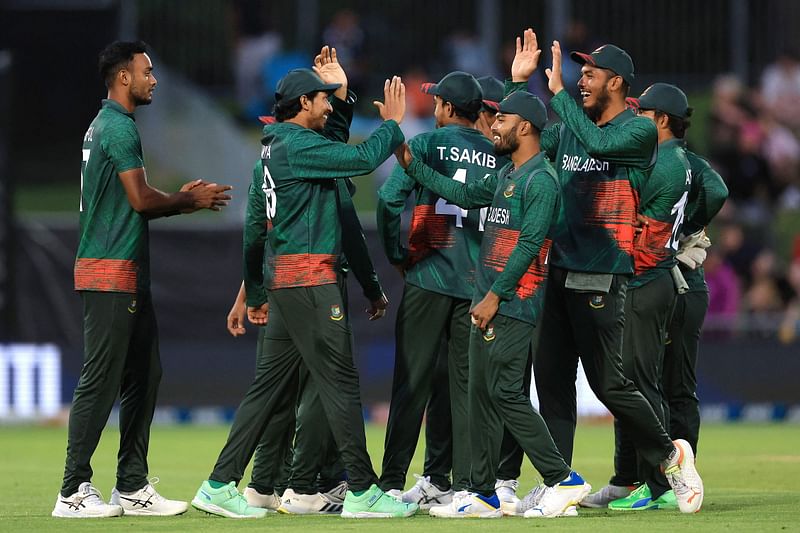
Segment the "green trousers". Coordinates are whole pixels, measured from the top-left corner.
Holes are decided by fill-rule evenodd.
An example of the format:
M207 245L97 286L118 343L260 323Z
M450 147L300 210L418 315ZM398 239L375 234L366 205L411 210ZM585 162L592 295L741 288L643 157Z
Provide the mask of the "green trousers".
M378 481L367 451L357 371L353 363L350 326L345 318L346 309L341 291L335 283L321 286L281 289L270 292L270 315L265 334L266 356L258 364L255 378L238 409L226 443L209 478L221 482L239 481L272 416L280 405L283 396L298 389L301 365L305 365L317 389L327 419L337 423L331 425L333 436L350 479L351 491L365 490Z
M119 415L120 439L118 458L116 488L124 493L139 490L147 484L148 467L147 460L151 424L156 403L161 370L156 319L149 293L135 294L83 291L81 295L84 309L84 362L74 395L69 419L66 461L61 493L65 498L76 492L81 482L90 481L93 473L90 461L118 395L120 400Z
M662 371L667 328L674 306L676 293L670 271L661 268L660 275L643 286L628 289L625 304L625 324L622 350L623 370L625 376L632 380L641 394L645 397L663 425L667 427L663 403L662 384ZM648 464L637 452L634 433L635 429L619 420L615 420L615 473L609 482L613 485L624 486L646 481L655 500L670 488L665 477L657 465Z
M497 470L497 480L511 480L520 478L524 452L522 448L514 438L508 428L504 428L503 436L500 455L500 461ZM524 372L522 386L522 394L530 401L530 393L532 377L532 366L533 348L538 337L538 327L534 331L534 342L532 342Z
M395 362L390 410L386 433L380 486L383 490L404 489L408 469L415 451L426 406L436 390L448 389L452 424L452 440L427 439L426 475L430 476L431 482L444 490L450 487L449 471L452 464L453 478L452 488L459 491L467 487L469 476L469 465L467 403L469 314L470 301L439 294L406 283L397 316ZM436 372L443 362L439 357L443 338L447 343L447 381L443 372ZM434 416L443 411L441 397L434 404ZM452 445L452 463L444 456ZM429 431L434 427L429 419Z
M697 389L696 367L700 334L709 303L708 293L697 291L677 296L675 309L668 331L668 341L665 349L663 373L663 392L669 412L669 426L672 439L685 439L690 443L696 456L699 436L700 420L699 400L696 393Z
M494 493L504 426L523 450L549 486L555 485L569 476L570 468L559 453L543 419L531 404L529 396L523 393L524 377L534 325L497 314L484 333L473 325L470 333L469 356L469 403L471 458L471 490L488 496Z
M614 275L608 293L586 292L565 288L567 270L551 266L547 287L538 349L534 358L534 377L540 402L540 410L558 448L569 465L572 461L574 438L577 419L575 383L579 356L583 364L588 383L598 398L617 419L633 428L636 448L650 465L659 465L674 449L672 442L651 406L631 380L624 376L621 355L625 317L624 309L628 275Z

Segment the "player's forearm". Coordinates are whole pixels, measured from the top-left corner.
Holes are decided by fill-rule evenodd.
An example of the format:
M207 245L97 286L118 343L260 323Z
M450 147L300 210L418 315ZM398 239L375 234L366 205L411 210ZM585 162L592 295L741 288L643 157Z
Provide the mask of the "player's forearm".
M420 159L415 158L406 170L407 174L413 178L421 185L431 190L446 200L459 206L464 209L470 209L483 207L491 205L494 189L488 183L496 183L496 174L485 179L468 184L459 182L439 173L425 164Z

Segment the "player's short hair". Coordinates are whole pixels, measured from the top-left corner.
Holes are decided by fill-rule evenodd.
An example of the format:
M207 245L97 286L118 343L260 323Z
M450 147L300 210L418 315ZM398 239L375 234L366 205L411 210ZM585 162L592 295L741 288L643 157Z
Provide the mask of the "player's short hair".
M99 56L98 67L99 73L106 87L110 88L113 84L118 72L126 67L132 61L135 54L140 53L147 53L147 44L141 40L132 42L124 41L116 41L110 44L100 52Z
M476 100L476 104L473 111L472 107L469 109L460 107L451 102L450 102L453 108L454 114L458 117L464 118L468 120L472 123L477 122L481 108L481 102Z
M675 116L656 110L655 115L656 120L665 115L668 117L668 127L674 137L681 139L685 138L686 130L692 125L689 119L694 109L690 107L687 110L687 117L685 118Z
M315 91L288 101L282 100L277 101L273 108L273 114L277 122L282 122L294 118L301 110L300 98L305 95L309 100L313 100L320 91Z

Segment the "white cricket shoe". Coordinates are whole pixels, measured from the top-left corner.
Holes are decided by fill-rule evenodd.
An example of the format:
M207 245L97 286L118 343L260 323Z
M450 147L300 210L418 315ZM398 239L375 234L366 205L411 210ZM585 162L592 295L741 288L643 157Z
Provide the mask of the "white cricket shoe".
M495 493L490 497L486 497L476 493L464 491L459 491L452 497L452 501L446 505L434 506L430 508L429 515L434 517L447 518L500 518L504 515L501 509L499 500Z
M699 511L702 505L704 494L704 489L702 481L696 469L694 455L690 444L682 438L673 441L676 450L661 464L665 475L674 492L680 511L684 513L694 513Z
M528 518L550 518L564 516L577 516L577 510L575 506L591 492L591 487L577 472L572 472L565 480L551 487L546 487L536 506L524 512L523 517Z
M188 503L183 501L171 500L165 498L156 491L153 485L158 484L159 478L154 478L146 485L137 491L130 493L120 493L115 486L112 490L110 505L121 505L125 515L140 516L173 516L185 513L188 509Z
M120 505L109 504L105 503L99 491L89 482L84 482L79 485L78 491L66 498L59 494L51 516L63 518L98 518L117 517L123 515L123 509Z
M403 501L402 500L403 491L400 489L391 489L387 491L384 493L399 501Z
M308 514L341 514L343 506L342 503L334 503L318 492L314 494L302 494L296 493L292 488L287 488L281 500L281 505L277 508L278 513L303 515Z
M526 511L537 506L543 495L547 487L544 483L540 483L532 488L532 490L521 499L514 503L505 504L501 501L501 507L505 515L512 516L523 516Z
M516 479L502 480L496 480L495 489L498 499L500 500L501 508L504 514L513 515L517 504L520 500L516 494L519 484L519 483Z
M610 484L605 486L598 491L589 495L580 502L580 507L593 508L607 508L609 503L612 501L629 496L632 491L635 487L611 485Z
M426 510L436 505L445 505L451 503L453 498L453 490L443 491L430 482L430 477L414 474L417 480L416 484L410 489L401 495L401 500L406 503L414 503L418 504L420 509Z
M252 487L246 487L243 493L248 505L252 507L256 507L266 509L271 512L277 511L281 504L281 498L276 493L268 494L262 494Z
M320 494L331 503L343 505L347 492L349 488L348 482L343 480L335 486L327 491Z

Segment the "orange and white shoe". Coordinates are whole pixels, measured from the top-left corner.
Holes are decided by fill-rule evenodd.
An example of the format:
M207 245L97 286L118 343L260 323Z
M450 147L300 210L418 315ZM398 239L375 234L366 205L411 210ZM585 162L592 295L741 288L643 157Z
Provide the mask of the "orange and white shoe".
M702 505L704 494L702 479L696 469L694 455L690 444L681 438L674 441L675 451L662 464L663 471L674 492L680 511L684 513L694 513L699 511Z

